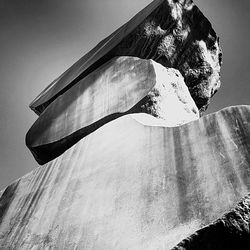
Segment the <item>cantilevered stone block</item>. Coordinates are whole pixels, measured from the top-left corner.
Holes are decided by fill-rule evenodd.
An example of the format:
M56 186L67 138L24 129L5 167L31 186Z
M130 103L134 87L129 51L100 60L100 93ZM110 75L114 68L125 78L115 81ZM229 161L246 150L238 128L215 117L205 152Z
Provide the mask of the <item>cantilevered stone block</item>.
M119 57L113 59L90 74L67 91L50 104L47 108L40 116L28 132L26 136L26 143L38 162L43 164L53 159L61 154L82 138L106 123L125 114L132 113L144 112L162 120L161 124L165 126L177 126L194 120L199 118L199 112L192 98L191 97L182 77L178 70L166 68L152 60L145 60L133 57Z
M210 99L220 86L219 73L220 73L221 55L217 37L209 22L191 0L155 0L149 5L129 21L108 37L102 41L92 50L84 56L77 62L53 82L32 102L30 106L37 114L41 114L50 103L67 90L90 73L115 56L132 56L149 59L152 59L166 67L175 68L179 70L184 77L185 81L196 104L201 111L206 109Z
M219 112L181 126L172 128L155 126L147 126L136 121L133 117L141 114L126 115L108 123L81 140L58 158L44 166L37 168L5 189L0 201L0 249L37 249L81 249L110 250L141 249L145 250L158 249L170 249L188 236L219 218L235 206L241 198L250 192L250 126L250 106L239 106L225 109Z

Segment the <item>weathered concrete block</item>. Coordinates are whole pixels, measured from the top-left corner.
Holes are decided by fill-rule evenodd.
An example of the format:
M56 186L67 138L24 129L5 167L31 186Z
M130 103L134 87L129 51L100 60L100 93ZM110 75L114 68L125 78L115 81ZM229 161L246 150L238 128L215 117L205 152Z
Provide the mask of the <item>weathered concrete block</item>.
M194 120L199 118L199 112L193 100L190 95L183 78L178 70L166 68L152 60L147 60L131 57L119 57L113 59L90 74L50 104L33 125L26 135L26 143L38 162L43 164L53 159L61 154L78 141L109 121L129 113L134 113L145 112L159 119L162 119L162 125L167 126L177 126Z
M179 70L183 76L193 98L198 108L202 111L206 109L210 99L220 86L220 74L221 54L217 36L210 23L193 3L191 0L155 0L149 5L129 21L108 37L102 41L92 50L84 56L77 62L53 82L31 103L30 107L38 114L42 113L49 104L64 92L71 88L71 87L90 73L115 56L133 56L148 59L152 59L166 67L175 68Z

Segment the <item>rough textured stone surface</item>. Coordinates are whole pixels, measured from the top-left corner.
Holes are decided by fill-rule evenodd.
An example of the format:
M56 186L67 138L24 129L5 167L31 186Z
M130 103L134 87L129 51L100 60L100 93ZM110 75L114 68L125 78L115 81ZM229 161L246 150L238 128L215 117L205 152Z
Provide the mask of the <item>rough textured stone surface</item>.
M84 56L70 68L59 77L49 86L31 103L30 107L38 114L42 113L45 108L55 99L61 94L70 88L80 80L107 61L116 56L132 56L154 60L164 66L178 69L184 77L191 94L196 103L197 107L202 111L206 109L210 99L220 86L219 73L220 75L221 54L217 37L209 22L191 0L155 0L127 23L101 42L92 50Z
M168 127L172 127L179 126L199 118L199 112L191 96L182 76L179 71L172 68L164 68L157 65L160 69L156 74L156 78L157 80L155 85L149 93L137 104L130 110L130 113L146 113L158 118L165 120L161 124Z
M199 118L199 112L193 100L190 95L183 78L178 70L166 68L152 60L144 60L132 57L119 57L113 59L93 72L55 100L54 102L50 104L33 125L27 134L25 142L39 163L44 164L58 156L78 141L106 123L125 114L143 112L163 120L161 125L168 126L177 126L195 120Z
M250 106L240 106L229 108L179 127L172 128L147 126L137 122L133 117L141 114L126 115L106 124L80 141L58 158L46 165L36 169L8 187L4 192L0 200L0 249L93 249L97 250L154 249L170 249L196 231L211 223L236 206L240 199L250 192L250 126Z
M200 249L205 250L212 250L216 249L221 250L227 250L250 249L250 195L248 195L236 206L237 207L212 224L198 231L194 234L184 240L171 250L187 250L189 249L196 250Z

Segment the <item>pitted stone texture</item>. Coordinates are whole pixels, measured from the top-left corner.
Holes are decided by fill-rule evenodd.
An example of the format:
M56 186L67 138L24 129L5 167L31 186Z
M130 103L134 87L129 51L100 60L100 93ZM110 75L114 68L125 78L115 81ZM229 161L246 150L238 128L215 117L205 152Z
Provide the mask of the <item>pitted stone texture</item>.
M109 60L116 56L132 56L149 59L152 59L166 67L178 69L184 77L185 81L196 104L200 111L204 111L213 95L218 89L220 85L220 74L221 54L218 38L210 23L207 19L193 3L191 0L155 0L127 23L101 42L92 50L84 56L50 85L31 103L30 107L38 114L42 113L47 106L61 94L69 89L80 80Z
M199 118L199 112L188 90L180 73L174 69L168 69L157 63L152 60L141 59L133 57L119 57L113 59L100 67L59 97L52 103L47 108L40 116L28 132L26 136L26 143L38 162L43 164L53 159L61 154L79 140L91 133L106 123L123 115L130 113L136 113L140 112L147 113L161 119L164 126L177 126L195 120Z
M219 45L219 40L209 22L195 5L190 1L170 1L165 1L157 8L122 42L117 46L118 54L136 55L141 58L151 58L156 61L167 67L173 67L179 69L183 76L192 96L200 110L204 111L209 103L210 99L220 86L221 51Z
M139 112L150 114L164 121L161 122L162 126L171 127L182 125L188 122L195 120L199 118L199 112L191 96L182 76L179 71L172 68L164 68L159 67L157 75L157 80L155 85L151 91L137 104L132 108L130 113ZM159 72L161 69L162 73ZM161 80L158 78L162 78Z

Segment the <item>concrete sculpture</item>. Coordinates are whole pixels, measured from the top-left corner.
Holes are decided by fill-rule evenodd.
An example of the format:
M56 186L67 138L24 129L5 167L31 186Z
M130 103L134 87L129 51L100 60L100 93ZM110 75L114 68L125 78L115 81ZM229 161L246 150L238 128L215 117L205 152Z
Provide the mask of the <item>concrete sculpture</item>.
M220 84L221 53L217 36L208 21L191 0L155 0L128 22L99 44L58 78L35 99L30 106L39 116L26 135L26 143L39 164L44 164L10 185L0 193L0 249L91 249L95 250L156 249L236 249L239 244L249 244L250 204L249 200L250 182L250 106L229 107L218 112L200 118ZM225 243L218 235L225 237Z

